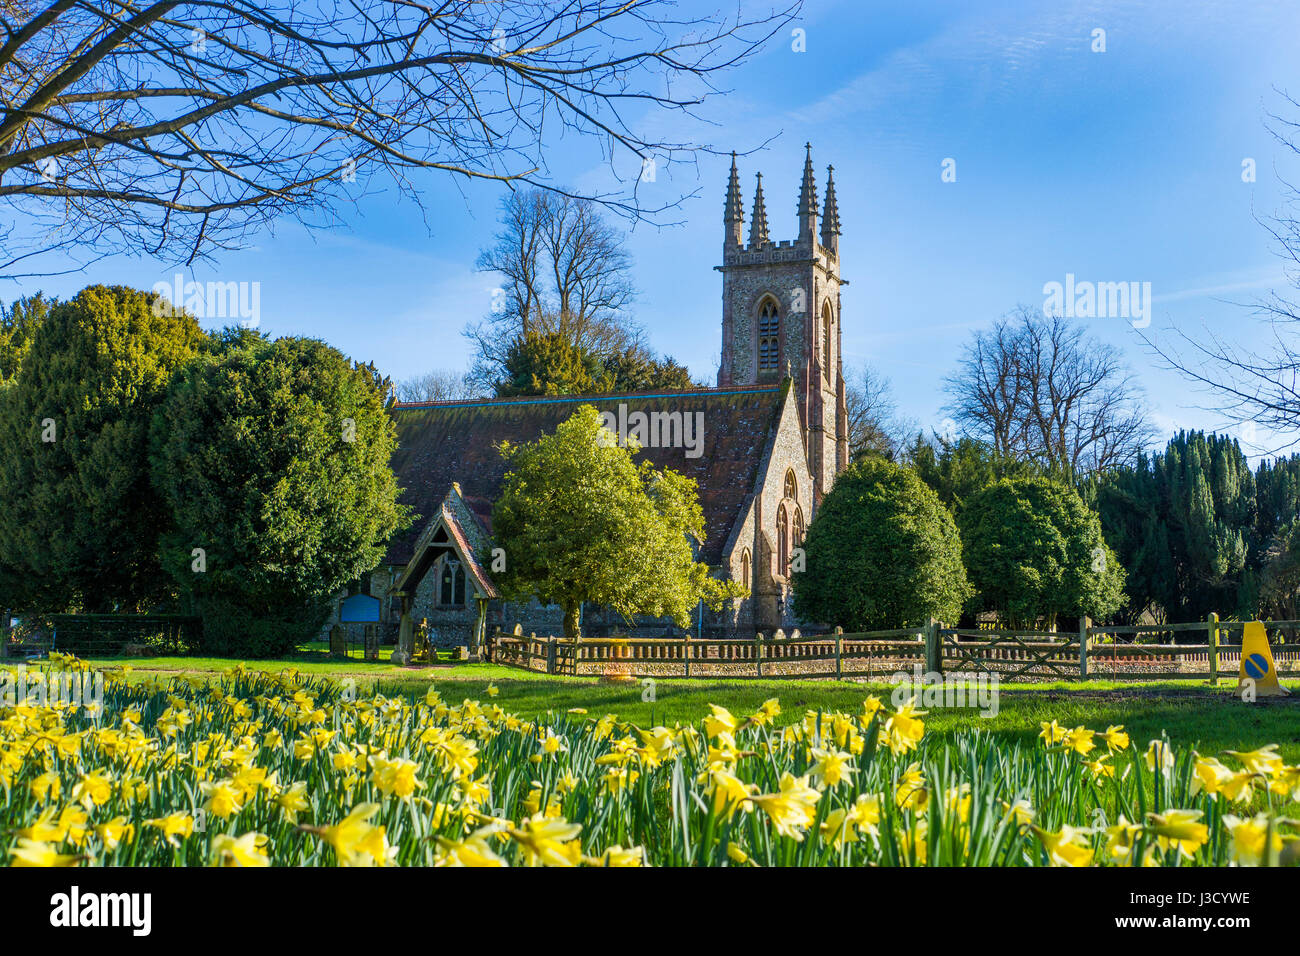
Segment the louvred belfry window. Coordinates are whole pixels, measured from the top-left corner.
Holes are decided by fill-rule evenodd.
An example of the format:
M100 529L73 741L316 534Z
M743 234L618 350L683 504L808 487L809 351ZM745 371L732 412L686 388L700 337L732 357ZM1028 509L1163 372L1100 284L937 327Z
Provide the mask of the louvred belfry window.
M758 326L759 369L779 369L779 346L780 318L776 304L769 299L764 301L760 310Z

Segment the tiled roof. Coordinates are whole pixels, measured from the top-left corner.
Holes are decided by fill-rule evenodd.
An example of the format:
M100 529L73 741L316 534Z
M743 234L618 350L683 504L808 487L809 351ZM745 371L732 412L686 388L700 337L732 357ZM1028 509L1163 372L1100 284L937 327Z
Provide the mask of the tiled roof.
M719 563L729 534L748 495L754 490L758 466L769 438L780 418L782 386L705 389L690 391L585 396L537 397L456 402L398 404L393 411L400 443L392 461L404 499L419 515L407 532L390 542L386 562L399 565L409 561L416 537L436 512L453 481L459 483L466 503L490 531L492 505L500 491L506 466L496 447L504 440L520 444L550 433L583 403L617 414L621 402L629 411L703 413L704 428L701 457L688 458L684 448L644 448L636 460L648 459L658 468L670 468L697 481L707 534L702 558L712 564Z

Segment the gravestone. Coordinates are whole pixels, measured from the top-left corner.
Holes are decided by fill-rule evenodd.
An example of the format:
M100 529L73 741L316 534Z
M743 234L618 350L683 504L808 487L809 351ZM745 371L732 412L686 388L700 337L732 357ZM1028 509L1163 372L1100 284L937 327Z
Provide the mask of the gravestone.
M377 661L379 658L379 643L378 639L377 628L372 625L366 625L364 632L365 636L364 640L365 654L366 661Z
M329 646L331 655L339 657L347 657L347 633L345 628L338 624L336 624L330 628L330 637Z

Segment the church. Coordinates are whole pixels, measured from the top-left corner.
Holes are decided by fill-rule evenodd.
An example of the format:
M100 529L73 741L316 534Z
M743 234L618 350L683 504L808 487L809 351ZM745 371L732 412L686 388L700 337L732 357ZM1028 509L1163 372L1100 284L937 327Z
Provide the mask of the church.
M503 601L492 576L505 557L492 541L491 511L506 473L499 442L524 443L551 432L582 404L592 404L610 422L634 419L662 424L699 422L692 441L651 441L641 452L657 469L670 468L697 481L707 536L698 556L718 575L746 584L750 594L717 614L701 606L690 630L709 637L794 627L791 600L796 551L823 495L848 461L845 386L842 373L839 241L840 225L831 166L820 213L811 149L808 145L798 196L796 239L773 241L759 172L746 235L739 173L733 153L723 212L721 358L717 387L656 393L514 398L395 405L399 446L392 463L406 501L419 517L408 533L390 542L384 562L363 581L361 590L376 599L378 620L384 638L409 640L413 627L425 621L433 644L477 646L493 630L562 634L560 608ZM606 608L583 607L582 634L591 636L681 633L671 621L656 619L626 621ZM340 620L338 608L326 628Z

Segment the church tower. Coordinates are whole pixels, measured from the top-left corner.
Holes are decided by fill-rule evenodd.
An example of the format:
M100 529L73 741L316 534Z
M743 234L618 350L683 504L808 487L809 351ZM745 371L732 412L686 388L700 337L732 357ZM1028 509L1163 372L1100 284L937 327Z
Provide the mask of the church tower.
M820 215L811 148L808 144L797 206L798 238L776 242L770 240L762 177L758 174L747 242L742 240L744 209L734 152L724 208L723 265L715 267L723 273L722 353L718 382L720 386L778 384L788 375L797 400L809 468L814 478L814 502L821 498L848 462L847 421L841 354L840 288L847 283L840 276L838 249L840 225L832 168L828 166L824 207Z

